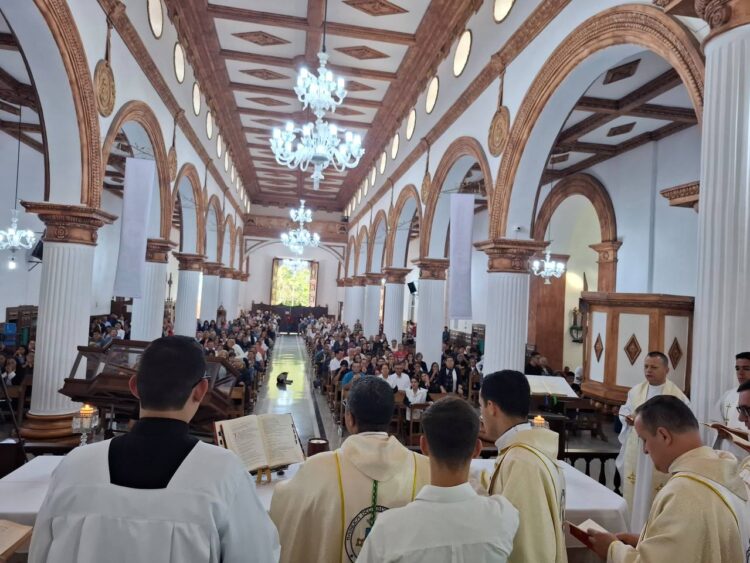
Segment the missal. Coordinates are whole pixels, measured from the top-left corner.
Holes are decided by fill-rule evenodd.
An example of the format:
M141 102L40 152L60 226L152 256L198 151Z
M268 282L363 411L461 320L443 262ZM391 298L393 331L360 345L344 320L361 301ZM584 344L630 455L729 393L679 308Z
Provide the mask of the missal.
M714 423L708 424L704 423L704 425L718 431L723 436L730 440L735 444L746 451L750 452L750 434L749 430L730 427L720 423Z
M588 519L577 526L570 522L566 522L569 528L571 535L577 539L587 547L592 549L592 545L589 539L588 530L592 529L599 532L606 533L610 532L591 519Z
M5 561L9 558L28 542L31 536L32 530L31 526L22 525L8 520L0 520L0 561Z
M249 471L254 471L267 468L273 469L305 461L305 457L291 413L278 414L249 415L244 417L214 422L214 428L217 444L234 452L243 462Z
M579 397L563 377L553 376L547 376L525 375L530 385L532 395L543 395L576 399Z

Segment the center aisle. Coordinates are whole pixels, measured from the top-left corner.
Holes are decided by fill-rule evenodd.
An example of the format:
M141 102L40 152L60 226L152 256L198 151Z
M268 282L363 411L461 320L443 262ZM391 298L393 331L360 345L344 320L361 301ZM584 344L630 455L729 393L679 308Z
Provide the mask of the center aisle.
M303 339L295 335L279 335L273 349L271 367L267 375L266 381L260 389L259 395L254 414L274 414L291 413L305 451L308 439L322 437L329 440L332 449L338 447L340 440L336 427L325 400L313 386L312 370L307 355ZM287 379L293 381L288 386L277 386L276 377L283 372L288 372Z

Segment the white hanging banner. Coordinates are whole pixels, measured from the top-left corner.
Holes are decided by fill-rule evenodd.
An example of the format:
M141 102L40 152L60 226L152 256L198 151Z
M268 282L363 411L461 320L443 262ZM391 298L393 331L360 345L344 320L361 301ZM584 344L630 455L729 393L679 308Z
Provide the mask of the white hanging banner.
M472 242L475 198L474 194L451 194L450 205L450 263L448 273L449 295L449 320L472 320L471 278Z
M145 278L145 261L148 230L148 221L151 209L152 195L157 183L156 163L152 160L128 158L126 160L119 252L113 294L119 297L142 298Z

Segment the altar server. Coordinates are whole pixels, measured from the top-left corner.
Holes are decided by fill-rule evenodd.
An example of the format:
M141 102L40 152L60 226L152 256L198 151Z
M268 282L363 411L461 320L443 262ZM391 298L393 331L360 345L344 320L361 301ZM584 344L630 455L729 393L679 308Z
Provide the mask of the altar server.
M485 428L484 435L495 441L499 454L491 477L483 483L490 495L502 494L519 510L520 525L513 544L513 551L508 561L512 563L566 563L567 557L563 528L565 488L564 475L556 460L558 449L558 434L545 428L532 428L528 421L531 394L528 379L518 371L505 370L484 376L479 400Z
M383 511L405 505L412 501L430 478L429 463L426 457L408 450L388 432L395 405L393 390L385 380L372 376L364 376L354 382L349 392L345 409L345 423L350 435L338 450L315 455L307 460L292 479L277 484L272 497L270 514L279 530L282 548L281 561L285 563L317 562L326 563L355 562L370 530Z
M640 563L663 562L696 563L741 563L747 561L750 554L750 506L747 489L738 475L738 462L732 454L703 446L698 424L689 407L676 397L658 395L636 409L635 431L643 443L643 448L651 458L657 470L669 474L668 480L655 499L640 537L628 534L589 532L595 550L599 556L611 563Z
M621 445L620 452L616 460L616 465L623 480L623 495L630 510L630 531L637 534L642 530L654 498L669 476L655 469L650 458L644 453L637 435L633 430L635 410L649 399L656 396L664 395L677 397L689 406L689 400L676 385L667 379L669 359L662 353L657 351L649 352L644 361L644 374L646 380L630 389L626 403L619 409L619 415L623 425L619 438Z
M719 422L731 428L745 429L744 424L740 421L739 414L737 410L739 395L737 387L745 382L750 380L750 352L743 352L736 355L735 364L735 372L737 380L737 384L733 386L725 392L715 406L711 416L711 422ZM714 445L714 449L721 449L733 453L738 459L742 459L748 454L744 450L732 442L733 441L720 433L716 438Z
M277 562L280 550L277 532L256 494L253 481L241 461L230 451L205 443L190 435L188 426L208 389L205 358L200 346L192 337L172 336L155 340L142 355L137 375L130 379L130 390L140 401L140 419L128 435L74 449L60 464L53 474L48 492L36 520L29 555L29 562L71 562L82 563L146 561L154 563L210 563L247 561L249 553L256 562Z
M431 405L420 419L424 434L420 438L421 449L429 456L431 483L422 488L415 501L402 508L391 509L379 517L367 539L357 563L505 563L513 547L513 539L518 526L518 512L504 496L496 495L491 497L479 496L468 482L471 460L481 452L482 444L478 437L480 420L475 410L464 398L447 397Z

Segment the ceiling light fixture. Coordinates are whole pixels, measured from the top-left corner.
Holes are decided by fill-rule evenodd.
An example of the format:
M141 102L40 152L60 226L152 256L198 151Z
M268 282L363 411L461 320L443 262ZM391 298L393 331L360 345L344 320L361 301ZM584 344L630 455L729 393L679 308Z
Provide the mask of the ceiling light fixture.
M301 200L299 208L290 210L290 216L294 222L298 223L298 227L281 234L281 240L284 245L297 254L302 254L305 248L310 247L318 247L320 243L320 236L316 233L312 233L306 229L305 224L312 222L312 214L310 209L306 209L304 205L304 200Z

